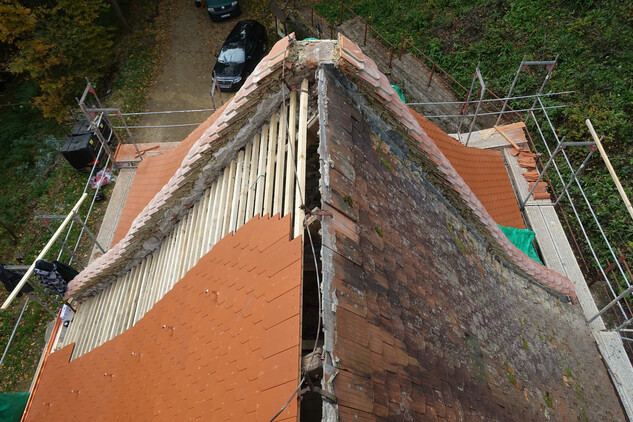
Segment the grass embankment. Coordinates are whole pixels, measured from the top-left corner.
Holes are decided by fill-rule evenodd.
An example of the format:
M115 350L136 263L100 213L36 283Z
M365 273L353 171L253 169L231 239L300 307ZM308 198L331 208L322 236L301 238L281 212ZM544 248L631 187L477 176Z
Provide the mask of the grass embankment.
M0 143L5 149L0 157L0 200L6 225L0 237L0 262L15 264L17 255L24 255L23 264L30 264L50 238L49 231L34 217L33 209L45 214L66 214L79 198L89 175L76 171L57 153L74 122L63 125L43 118L38 110L31 106L32 100L38 93L37 85L32 82L16 80L4 90L4 102L19 105L0 108ZM113 80L112 93L106 102L120 107L123 111L140 110L144 104L146 91L151 82L159 56L158 32L153 23L154 9L135 11L142 15L134 31L119 40L115 54L119 65L109 79ZM1 369L0 392L13 392L28 391L44 345L44 334L47 324L53 317L37 303L30 301ZM9 310L0 314L0 353L3 352L25 300L24 297L14 301ZM103 201L96 203L88 224L91 231L97 234L107 203ZM85 234L78 250L79 258L85 263L92 248L91 240ZM71 249L74 247L79 231L74 229L67 242ZM8 295L4 289L0 289L0 301L4 301ZM84 217L90 203L83 205L80 215ZM57 244L48 259L54 259L59 248ZM113 188L106 186L104 190L107 196ZM67 262L69 256L65 253L61 260ZM51 221L54 230L59 223Z
M569 104L569 108L552 110L550 116L556 125L559 137L566 136L566 141L586 141L591 139L584 119L590 118L599 134L605 134L604 144L630 198L633 192L633 124L630 117L633 112L633 7L630 3L610 1L580 4L554 0L539 2L458 1L420 2L409 0L394 2L371 0L356 0L344 3L366 20L394 45L399 46L402 37L406 38L451 74L466 87L470 86L474 71L478 63L489 88L501 97L507 93L523 55L529 60L550 60L559 55L558 64L545 92L576 91L573 96L544 99L545 105ZM633 263L633 224L600 157L596 152L580 179L610 239ZM522 72L514 95L528 95L538 91L545 71ZM340 3L336 0L322 0L315 8L334 25L340 20ZM579 210L593 240L601 236L586 206L580 205ZM586 147L575 147L567 150L577 168L588 152ZM596 242L604 265L607 259L613 262L604 244ZM531 107L530 101L512 103L514 109ZM571 188L579 204L585 204L576 188ZM573 214L567 203L563 201L566 212L573 219ZM550 130L545 134L551 144L555 140ZM532 136L538 139L538 131L531 127ZM559 165L566 167L561 156ZM560 192L562 186L555 186L556 192ZM344 19L352 16L345 11ZM590 272L597 271L594 265ZM577 226L578 237L582 238Z

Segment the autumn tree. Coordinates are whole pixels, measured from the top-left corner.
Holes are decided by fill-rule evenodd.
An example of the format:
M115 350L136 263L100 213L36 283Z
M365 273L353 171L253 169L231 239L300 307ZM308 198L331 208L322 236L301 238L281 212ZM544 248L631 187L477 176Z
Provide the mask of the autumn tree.
M54 118L61 122L66 119L70 108L74 106L74 99L83 88L86 77L94 81L100 79L109 67L111 53L113 30L100 24L99 17L110 5L103 0L60 0L45 2L29 9L16 0L0 0L0 41L15 46L15 54L8 63L8 69L14 73L23 74L37 81L42 92L35 99L35 104L42 112L45 117Z

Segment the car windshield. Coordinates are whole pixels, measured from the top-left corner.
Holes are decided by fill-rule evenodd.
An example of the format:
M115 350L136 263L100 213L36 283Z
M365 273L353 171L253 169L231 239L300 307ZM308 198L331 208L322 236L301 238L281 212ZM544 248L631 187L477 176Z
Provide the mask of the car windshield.
M245 60L245 52L243 48L239 47L230 47L226 48L223 48L219 54L218 61L222 63L243 63Z

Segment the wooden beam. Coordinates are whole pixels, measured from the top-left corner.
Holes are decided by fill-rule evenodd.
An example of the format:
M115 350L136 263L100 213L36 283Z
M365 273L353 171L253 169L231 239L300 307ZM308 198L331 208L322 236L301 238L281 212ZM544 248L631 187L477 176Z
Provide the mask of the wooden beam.
M224 223L227 218L227 205L229 201L230 183L230 170L228 166L224 171L222 185L222 190L220 196L220 200L217 206L218 212L216 228L214 234L213 242L210 244L210 248L218 242L224 235Z
M606 152L603 147L601 142L590 120L587 118L586 123L592 136L609 172L626 207L632 219L633 219L633 207L626 193L623 188Z
M17 285L12 291L8 297L2 305L1 309L5 311L18 294L29 278L32 274L35 268L35 263L39 260L43 259L56 241L79 208L83 202L87 197L87 193L84 193L77 202L68 214L59 227L45 246L35 259L31 265Z
M275 185L273 197L273 215L281 214L283 211L283 189L285 162L287 126L287 107L283 103L280 110L280 112L277 147L276 171L275 176Z
M304 79L301 85L301 89L299 111L299 124L297 150L297 183L295 195L294 238L303 234L303 227L305 214L301 207L305 203L306 169L307 130L308 118L308 87L309 89L308 79Z
M264 192L263 215L270 215L272 211L274 182L275 182L274 174L275 170L275 155L277 143L277 113L273 113L269 127L269 137L267 161L265 174L266 176Z
M203 217L202 226L198 229L202 232L202 236L200 236L198 246L197 244L199 254L205 254L209 239L212 235L213 226L212 223L213 206L215 193L218 183L218 179L212 183L211 187L206 189L203 204L204 213Z
M495 125L494 128L495 129L515 148L518 150L522 149L506 134L500 126Z
M235 179L233 184L231 205L230 212L230 220L227 233L229 232L233 232L236 230L236 226L238 213L238 207L240 195L241 181L242 172L244 164L244 158L245 154L244 150L241 150L238 155L237 166L235 174Z
M215 183L216 187L212 203L212 208L210 208L210 223L211 227L210 231L209 236L205 241L203 246L202 255L203 257L210 250L215 243L216 231L218 228L218 220L221 220L220 210L220 206L222 195L222 188L224 184L224 173L221 173ZM228 166L225 170L225 173L228 169Z
M244 160L241 182L239 190L239 204L237 217L235 226L234 231L238 229L243 225L245 216L246 205L248 190L249 179L251 170L251 161L253 144L251 142L246 145Z
M250 167L250 172L247 189L247 198L245 222L249 221L253 217L254 213L256 187L255 183L259 175L258 168L259 170L260 152L260 134L256 134L252 142L253 146Z
M286 174L284 198L284 206L283 217L289 213L292 212L294 204L293 198L295 189L296 149L296 137L297 97L296 92L292 91L290 94L290 103L288 125L288 141L286 165Z
M264 190L266 178L266 161L268 153L268 138L269 126L265 123L262 127L260 138L260 144L259 151L257 176L255 188L255 202L253 215L261 214L263 208Z

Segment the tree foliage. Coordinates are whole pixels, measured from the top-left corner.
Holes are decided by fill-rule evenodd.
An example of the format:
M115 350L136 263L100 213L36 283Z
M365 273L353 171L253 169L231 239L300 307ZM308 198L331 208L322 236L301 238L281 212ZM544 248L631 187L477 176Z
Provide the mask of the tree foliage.
M9 70L18 74L23 74L37 81L41 91L39 96L35 98L35 104L47 118L54 118L60 122L65 120L77 94L82 90L86 77L94 81L101 79L110 64L113 30L100 24L99 19L101 15L109 6L104 0L59 0L52 2L45 2L32 8L25 7L16 0L0 0L0 41L14 46L16 52L9 62Z

